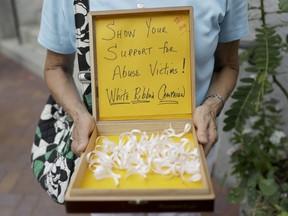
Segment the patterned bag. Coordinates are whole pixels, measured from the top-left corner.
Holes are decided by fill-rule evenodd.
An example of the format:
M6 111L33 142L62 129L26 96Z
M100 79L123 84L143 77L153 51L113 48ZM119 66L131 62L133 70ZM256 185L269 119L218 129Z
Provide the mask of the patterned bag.
M74 170L74 168L78 161L77 156L73 154L71 150L73 122L71 118L67 114L60 105L59 106L52 96L49 96L48 100L41 114L37 128L31 154L32 168L35 176L42 187L55 202L63 204L64 202L64 196ZM91 113L91 97L90 74L89 54L89 33L87 15L89 9L88 0L74 0L75 16L76 31L77 51L79 67L79 79L82 83L83 99L87 108Z

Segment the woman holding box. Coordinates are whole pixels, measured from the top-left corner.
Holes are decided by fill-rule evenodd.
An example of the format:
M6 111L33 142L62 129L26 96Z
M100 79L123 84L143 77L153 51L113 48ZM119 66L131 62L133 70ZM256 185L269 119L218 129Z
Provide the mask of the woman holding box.
M209 0L205 1L191 0L145 0L141 1L123 0L98 0L82 1L62 0L44 0L42 14L41 25L38 42L47 49L46 61L44 71L46 84L57 104L49 103L49 110L56 107L65 115L70 116L72 121L67 120L70 131L66 135L68 144L66 155L70 155L69 162L65 161L67 157L58 157L57 163L70 170L59 178L60 184L55 183L55 173L57 173L57 166L53 166L54 159L43 161L50 145L57 143L53 138L38 137L33 144L32 155L33 167L36 177L44 188L56 202L63 203L65 191L74 168L73 162L77 163L77 157L85 150L90 136L95 126L94 120L78 92L72 75L76 49L75 16L78 33L83 34L82 42L86 40L86 24L83 18L87 12L87 2L91 11L97 11L141 8L151 8L185 6L192 6L194 11L194 27L196 71L196 92L197 106L193 120L195 125L198 142L204 146L210 172L214 163L216 151L215 144L218 138L216 118L221 112L226 101L235 87L239 71L238 58L238 52L239 40L248 33L247 8L247 2L243 0ZM82 52L77 58L87 58L84 47L77 50ZM74 15L74 6L83 7L81 13ZM51 118L60 118L42 114L41 119L47 121ZM89 65L82 66L89 71ZM85 90L86 93L90 91L88 86ZM52 181L56 188L49 185ZM68 154L72 150L73 154ZM38 164L47 164L42 166Z

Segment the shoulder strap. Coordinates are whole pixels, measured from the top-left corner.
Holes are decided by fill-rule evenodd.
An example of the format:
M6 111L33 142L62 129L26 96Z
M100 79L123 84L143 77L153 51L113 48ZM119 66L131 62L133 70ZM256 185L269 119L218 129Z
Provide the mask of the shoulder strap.
M82 84L82 94L84 94L90 86L91 78L90 71L91 73L90 65L89 50L90 52L89 43L89 26L88 19L87 15L89 11L89 0L74 0L74 7L75 19L76 33L77 55L79 68L79 72L78 76L79 80Z

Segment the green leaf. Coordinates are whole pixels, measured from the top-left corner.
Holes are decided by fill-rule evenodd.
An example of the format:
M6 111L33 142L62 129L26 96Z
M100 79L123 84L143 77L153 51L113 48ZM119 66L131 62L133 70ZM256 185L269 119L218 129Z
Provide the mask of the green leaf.
M256 173L250 177L247 181L247 186L250 187L255 188L257 184L258 180L260 176L259 173Z
M233 188L229 191L228 196L228 198L231 203L238 203L242 201L245 195L245 193L243 189L241 188Z
M288 1L286 0L279 0L279 7L282 12L288 12Z
M261 178L259 181L259 185L260 191L264 194L262 195L269 196L270 196L277 192L278 188L278 186L275 181L274 179L267 179Z
M247 197L247 199L249 207L253 208L255 206L257 198L257 193L256 189L248 188Z
M288 212L286 211L285 212L281 212L281 213L277 215L279 216L288 216Z
M246 61L249 61L250 57L251 59L252 49L248 49L244 51L239 55L239 60L240 64L241 64Z
M258 70L258 68L254 67L249 67L245 68L245 71L248 72L257 72Z
M267 216L267 212L260 210L255 210L257 211L253 214L256 216Z
M288 183L283 183L281 186L283 190L284 191L288 192Z
M281 193L279 191L275 191L277 192L272 195L267 197L267 200L273 205L277 205L278 204L281 197Z
M225 123L227 124L223 127L223 131L228 132L232 130L234 128L235 124L231 123Z
M240 81L244 83L249 83L250 84L254 82L256 80L253 78L247 77L245 78L241 78Z
M252 209L255 205L255 204L257 197L257 190L259 189L256 189L257 185L258 179L260 176L258 172L254 174L250 177L248 179L246 185L247 183L247 198L248 204Z
M267 79L266 74L262 73L260 73L258 77L257 81L259 84L263 83L266 79L266 77Z

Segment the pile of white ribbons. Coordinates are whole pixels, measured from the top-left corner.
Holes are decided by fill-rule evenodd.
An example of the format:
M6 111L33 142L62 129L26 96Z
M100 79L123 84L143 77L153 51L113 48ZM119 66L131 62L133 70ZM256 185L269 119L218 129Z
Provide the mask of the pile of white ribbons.
M152 172L169 177L178 176L180 175L183 181L194 182L201 180L199 152L198 154L198 149L194 147L190 140L182 137L191 130L191 124L186 124L183 132L177 135L172 127L159 134L147 136L148 134L139 130L134 130L120 134L118 143L111 141L106 137L97 137L95 149L87 154L87 160L89 164L89 168L94 174L96 179L99 180L107 178L113 178L116 185L119 185L119 180L121 176L112 170L126 170L127 176L138 174L146 178L148 173ZM180 138L179 142L172 141L174 136Z

